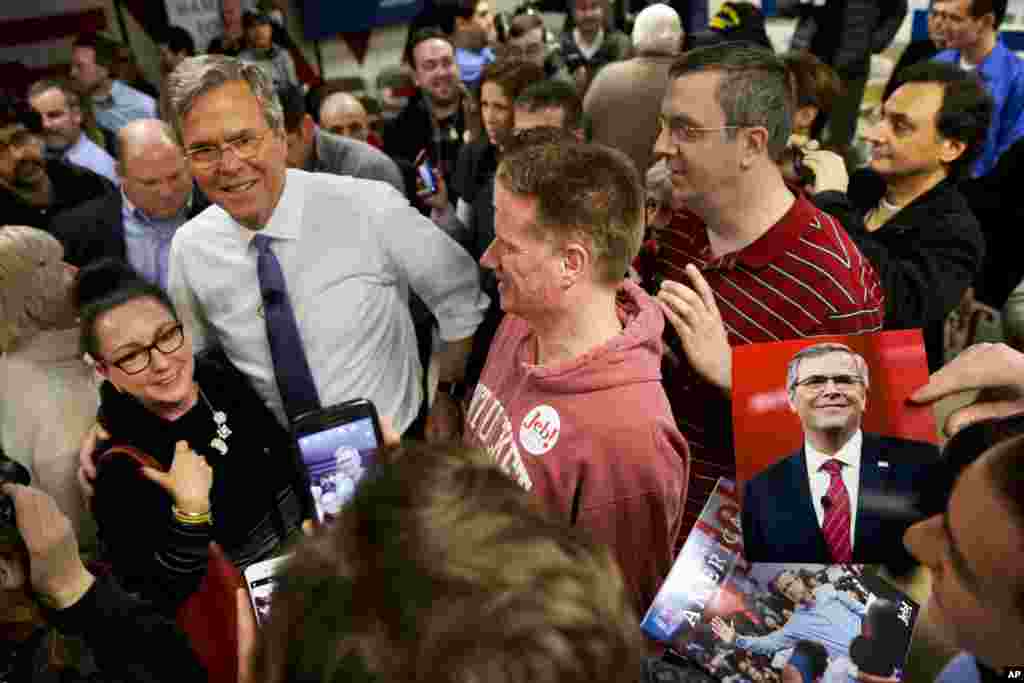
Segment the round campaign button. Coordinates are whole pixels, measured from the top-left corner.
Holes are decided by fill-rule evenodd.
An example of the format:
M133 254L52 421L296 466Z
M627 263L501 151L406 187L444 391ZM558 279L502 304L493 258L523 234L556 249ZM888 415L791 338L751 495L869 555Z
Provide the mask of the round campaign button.
M536 456L543 455L552 449L557 443L560 432L560 419L556 410L548 405L539 405L527 412L521 424L519 435L520 442L525 450L529 453Z

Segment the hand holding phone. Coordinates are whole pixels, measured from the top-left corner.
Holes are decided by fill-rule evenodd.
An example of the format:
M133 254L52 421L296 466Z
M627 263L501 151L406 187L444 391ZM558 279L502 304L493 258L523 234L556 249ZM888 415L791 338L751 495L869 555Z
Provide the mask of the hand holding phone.
M247 588L257 624L261 626L265 624L269 618L271 605L271 597L279 577L291 555L287 555L256 563L248 567L244 573Z
M375 462L376 451L383 442L380 422L373 404L366 399L359 399L304 415L294 425L293 432L308 479L310 491L318 522L327 523L339 514L342 506L355 494L355 488Z

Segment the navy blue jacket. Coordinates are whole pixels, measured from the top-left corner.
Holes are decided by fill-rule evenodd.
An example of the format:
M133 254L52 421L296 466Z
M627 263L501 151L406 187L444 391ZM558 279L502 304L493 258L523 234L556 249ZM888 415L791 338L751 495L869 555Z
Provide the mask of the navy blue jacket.
M771 466L746 483L742 505L742 523L745 556L750 562L833 563L812 503L804 452L802 448ZM938 447L929 443L875 435L864 432L863 438L853 560L858 563L906 562L907 553L902 544L903 533L913 520L903 516L887 517L885 513L871 505L872 494L887 494L893 496L913 496L926 484L932 467L940 457ZM887 462L888 466L880 468L879 461Z

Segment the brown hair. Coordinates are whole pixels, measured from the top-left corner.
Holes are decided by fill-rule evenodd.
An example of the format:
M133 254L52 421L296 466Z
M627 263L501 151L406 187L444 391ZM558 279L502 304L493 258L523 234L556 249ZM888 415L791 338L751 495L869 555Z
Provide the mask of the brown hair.
M539 27L544 27L544 22L540 15L533 12L528 12L516 16L510 21L509 35L509 39L517 39L529 32Z
M804 51L788 52L781 57L786 67L794 90L796 107L816 106L822 114L829 114L835 101L844 91L843 82L835 70L810 52Z
M564 241L573 237L585 237L591 242L602 282L613 283L621 280L639 251L643 234L645 195L642 183L634 164L621 152L602 145L577 142L563 132L558 140L542 139L534 144L535 135L551 135L543 132L523 131L514 137L515 143L506 146L495 180L512 193L538 198L536 223L546 237Z
M1003 499L1003 503L1011 519L1011 526L1017 530L1017 553L1024 551L1024 436L1018 436L994 447L998 452L988 461L987 473L991 482ZM1019 617L1024 619L1024 586L1018 582L1014 607Z
M778 162L787 146L792 128L793 106L792 88L785 63L770 50L748 43L731 42L691 50L678 58L669 69L669 81L703 71L721 74L717 86L716 99L724 114L726 126L738 127L763 127L768 131L767 152L771 159ZM735 138L737 130L726 130L726 136Z
M483 70L480 82L481 87L488 82L492 82L499 86L507 99L513 100L532 83L544 80L545 76L543 69L535 64L519 58L511 57L506 57L486 65Z
M518 484L499 470L485 453L456 445L414 443L378 454L378 469L370 475L330 529L306 541L291 561L276 592L273 613L254 664L258 680L364 681L530 683L599 683L634 679L639 671L640 633L611 552L544 514Z

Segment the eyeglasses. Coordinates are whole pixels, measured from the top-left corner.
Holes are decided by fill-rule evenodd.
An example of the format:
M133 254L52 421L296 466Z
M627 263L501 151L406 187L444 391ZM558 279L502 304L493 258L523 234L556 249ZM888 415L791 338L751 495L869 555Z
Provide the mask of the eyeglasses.
M140 373L147 369L151 364L152 352L154 348L166 355L174 352L180 349L184 342L183 324L179 323L158 334L153 343L130 352L117 360L110 363L126 374L132 375Z
M797 381L795 385L799 387L804 387L814 392L819 392L824 391L830 380L838 390L849 390L856 386L863 384L863 379L856 375L844 374L837 375L812 375L802 380Z
M229 150L240 160L249 160L256 156L260 150L267 133L256 135L245 133L220 145L206 145L192 148L186 151L185 155L194 167L201 170L209 170L220 163L225 152Z
M704 128L690 125L677 120L670 119L662 114L658 114L659 133L663 130L667 129L671 140L675 144L680 144L696 142L703 138L706 133L743 128L744 126L733 125L727 126Z

